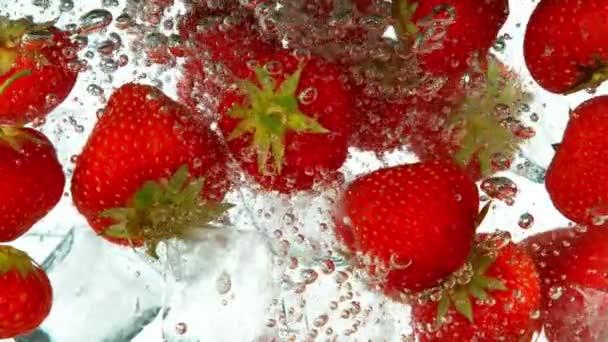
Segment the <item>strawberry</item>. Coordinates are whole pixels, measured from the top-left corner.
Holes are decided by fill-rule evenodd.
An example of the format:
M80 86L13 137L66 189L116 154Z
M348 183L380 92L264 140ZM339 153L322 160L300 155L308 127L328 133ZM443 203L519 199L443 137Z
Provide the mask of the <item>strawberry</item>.
M580 105L572 112L561 143L546 173L546 188L555 207L567 218L577 223L587 225L602 225L608 216L608 171L608 162L604 155L608 145L606 138L608 131L608 96L599 96L586 101Z
M471 0L399 0L393 2L393 15L397 21L396 30L402 38L415 40L415 50L420 57L423 70L433 75L440 76L458 76L469 68L469 60L477 55L485 55L493 44L500 29L506 20L509 13L508 0L487 0L483 1Z
M561 94L568 94L582 89L597 87L608 78L608 51L604 48L608 43L608 23L605 19L604 13L608 10L608 2L601 0L588 0L584 2L573 0L542 0L537 5L530 17L524 37L524 55L527 66L532 76L541 87L551 92Z
M49 113L66 99L75 84L78 74L73 65L76 60L76 54L75 45L69 39L69 34L53 27L52 23L36 24L28 19L21 19L12 21L5 17L0 17L0 122L7 124L22 124L37 120L43 120Z
M74 204L94 230L109 241L124 245L142 246L145 242L149 252L153 257L158 242L174 237L184 237L191 229L203 226L223 213L229 206L220 203L229 185L226 173L227 152L206 121L175 102L154 87L130 83L122 86L113 93L108 102L103 115L96 124L75 166L71 187Z
M350 145L365 151L373 151L379 153L392 150L404 145L411 130L411 126L407 120L409 110L411 105L406 99L396 100L385 98L381 94L370 95L366 89L367 85L352 85L351 90L354 99L355 111L353 115L354 119L353 126L353 133L350 141Z
M53 146L46 136L39 132L29 128L16 127L0 125L0 189L0 238L0 242L6 242L14 240L22 235L49 212L58 203L62 196L65 183L65 177Z
M52 304L52 288L49 280L45 272L25 253L12 247L0 245L0 304L0 339L8 339L29 333L41 324L50 312Z
M337 171L343 164L347 156L347 145L350 132L349 120L352 110L351 96L341 81L341 73L337 67L314 57L306 61L299 61L288 52L277 51L256 60L257 66L251 69L251 63L243 62L236 74L248 76L239 82L240 91L227 91L220 106L221 117L219 124L227 139L229 148L244 170L249 174L265 189L287 193L311 189L315 183L332 179L338 175Z
M213 112L217 112L217 107L221 98L221 89L226 88L233 84L235 80L246 76L233 74L244 61L255 60L261 56L273 51L275 47L272 43L264 40L258 31L255 20L249 11L237 11L238 5L230 5L228 1L225 8L212 7L204 2L195 4L192 10L179 24L180 37L185 41L185 55L187 59L184 65L182 76L177 86L179 99L193 109Z
M551 342L560 342L573 341L584 342L605 341L608 336L608 280L605 276L608 272L608 230L604 227L580 227L553 230L533 236L521 243L533 256L542 280L543 320L546 335Z
M491 56L480 60L477 66L468 73L466 82L460 79L449 80L433 99L429 101L419 98L412 102L412 106L415 110L415 120L409 140L410 148L422 160L432 160L439 157L452 159L468 171L473 179L480 179L493 173L501 168L499 161L506 161L508 165L519 145L524 139L533 136L534 132L519 122L520 108L531 100L531 95L524 90L517 76L503 64Z
M480 235L469 265L465 266L462 272L435 289L430 290L413 303L413 325L420 342L460 341L465 342L530 342L537 324L535 320L540 306L540 279L532 259L524 250L499 235L494 236Z
M471 251L479 202L477 187L459 167L447 162L435 161L403 165L381 169L365 175L355 180L346 187L337 205L335 212L336 234L346 246L348 252L361 258L373 280L386 294L393 295L400 292L417 291L433 286L463 265Z

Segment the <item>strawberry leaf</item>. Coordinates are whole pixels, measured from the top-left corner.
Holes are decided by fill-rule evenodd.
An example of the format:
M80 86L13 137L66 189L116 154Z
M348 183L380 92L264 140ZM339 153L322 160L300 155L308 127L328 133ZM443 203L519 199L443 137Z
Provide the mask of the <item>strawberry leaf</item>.
M450 300L449 296L442 296L442 297L438 304L438 307L436 320L438 325L440 325L443 321L443 320L447 313L450 306Z
M102 235L114 238L125 239L130 239L131 235L129 234L125 224L124 222L122 223L116 224L111 226L104 230L101 234Z
M504 291L508 290L506 286L503 282L498 279L490 277L484 276L479 276L478 278L480 283L484 284L484 287L490 290L499 291Z
M233 206L227 203L221 203L209 202L201 197L205 182L204 177L189 180L189 173L187 165L183 165L168 179L160 179L156 181L146 181L134 195L127 208L113 208L105 210L98 214L102 217L112 218L116 223L105 229L101 234L109 237L132 240L145 240L147 253L153 257L157 257L155 249L159 242L172 238L188 236L188 231L201 228L210 227L209 223L220 217Z
M473 317L473 310L471 301L468 293L463 289L458 289L449 295L451 300L457 312L461 314L471 322L474 322Z
M286 136L288 132L309 133L319 134L329 132L312 117L308 116L300 111L298 98L296 93L301 80L304 65L300 65L294 73L287 76L277 88L275 77L269 71L262 67L256 67L255 72L259 86L248 80L238 82L241 91L247 100L245 105L236 105L227 111L227 115L240 121L235 128L228 136L227 140L231 141L246 134L253 134L251 146L257 155L258 172L265 175L281 174L283 166L286 148ZM272 157L273 172L269 172L268 164Z

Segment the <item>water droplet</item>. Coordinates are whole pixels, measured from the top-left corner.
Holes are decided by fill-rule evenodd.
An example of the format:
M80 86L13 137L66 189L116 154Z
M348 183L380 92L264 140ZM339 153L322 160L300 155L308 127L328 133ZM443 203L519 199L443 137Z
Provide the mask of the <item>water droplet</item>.
M304 105L309 105L313 103L317 98L318 96L318 92L316 88L312 87L308 87L301 92L298 97L299 101Z
M316 318L313 323L314 326L318 328L320 328L322 327L328 322L329 318L327 314L322 314Z
M301 270L301 275L304 283L308 285L309 285L315 282L318 278L318 273L315 271L311 269Z
M178 335L182 335L186 333L187 331L187 324L182 322L178 323L177 323L175 327L175 331Z
M126 14L121 14L121 15L117 17L115 23L116 27L122 30L126 29L130 27L134 24L134 20L133 19L130 15Z
M518 190L517 186L510 178L504 177L495 177L484 180L481 185L481 189L490 197L496 199L501 200L508 204L513 202Z
M281 62L279 61L268 61L264 66L264 67L269 74L274 75L278 75L282 73L283 71L283 66Z
M232 284L230 275L225 271L223 271L218 277L216 280L216 290L217 290L219 294L223 295L229 292Z
M530 115L530 120L534 122L538 122L539 121L539 117L538 113L534 112L531 114Z
M94 96L100 96L104 94L104 90L99 86L95 84L90 84L87 88L88 93Z
M529 213L525 213L521 215L518 221L518 225L523 229L528 229L533 225L534 221L534 216Z
M112 13L107 10L103 9L96 9L87 13L80 18L80 28L79 33L84 34L89 34L100 31L108 27L111 23L113 19Z
M559 286L552 286L549 290L549 296L552 300L556 300L558 299L562 296L564 291L563 287Z
M336 267L334 261L330 259L326 259L328 260L323 260L321 263L321 271L325 274L330 274L334 272Z
M61 12L67 12L71 11L74 7L74 3L73 0L61 0L59 8Z
M605 223L608 219L608 206L603 204L599 204L587 210L589 216L591 219L593 225L600 226L605 224Z

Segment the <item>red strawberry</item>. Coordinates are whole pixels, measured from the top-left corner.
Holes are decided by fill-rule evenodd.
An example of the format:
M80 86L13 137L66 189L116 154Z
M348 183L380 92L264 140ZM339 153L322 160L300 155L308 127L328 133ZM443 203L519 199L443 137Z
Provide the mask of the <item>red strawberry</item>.
M546 178L546 188L555 207L565 216L576 223L588 225L602 225L608 216L608 161L605 157L605 152L608 147L608 141L606 137L608 133L608 96L601 96L589 100L583 103L572 112L561 143L547 171Z
M359 255L371 274L387 294L392 295L399 292L416 291L433 286L463 265L471 251L479 202L477 187L458 167L450 163L437 161L433 162L411 164L381 169L360 177L347 186L338 205L335 216L337 236L346 244L350 253Z
M608 8L608 2L604 0L587 0L583 2L575 0L543 0L538 3L529 20L524 39L524 55L527 66L532 76L539 85L545 89L554 93L567 94L586 88L590 88L598 86L608 78L608 52L605 48L608 44L608 22L604 16Z
M279 51L256 60L258 66L252 70L249 63L243 62L236 74L245 75L245 80L239 82L241 90L227 92L220 107L221 118L220 126L228 141L229 148L247 173L253 176L263 188L275 190L284 193L311 189L316 182L328 180L337 176L337 171L343 164L347 155L347 144L350 131L349 122L352 109L351 97L341 81L341 74L335 66L316 58L301 62L287 52Z
M185 42L185 54L188 59L185 64L181 79L178 84L178 93L180 100L195 110L206 110L212 112L217 112L217 105L220 100L221 90L232 85L236 78L246 76L233 74L244 62L257 59L261 56L272 52L276 46L262 38L257 30L256 23L250 12L237 12L238 6L227 5L227 9L211 7L204 2L195 6L190 14L183 19L179 25L180 35Z
M50 312L52 304L52 289L48 278L44 271L25 253L12 247L0 245L0 304L0 339L6 339L29 333L41 324Z
M604 227L577 227L565 229L558 229L542 233L525 240L522 244L534 258L542 280L543 320L546 334L550 342L586 342L605 341L608 336L608 277L608 229Z
M214 11L210 11L204 7L197 7L179 23L180 37L190 45L190 53L193 57L208 60L216 64L221 63L230 70L249 60L254 60L261 55L273 51L277 45L264 40L258 31L257 23L250 12L242 12L238 11L218 14Z
M0 122L12 124L16 123L20 124L42 119L67 98L76 81L78 73L73 71L74 65L69 65L77 60L75 46L69 39L69 34L54 27L50 23L40 24L35 24L28 19L22 19L11 21L5 17L0 17Z
M500 160L511 161L519 143L532 136L534 132L519 122L520 108L531 99L530 94L524 91L517 76L502 63L490 56L488 61L484 57L479 65L468 74L466 84L460 79L450 80L430 102L419 98L411 104L415 111L415 121L409 141L410 147L421 160L432 160L440 157L452 159L467 170L475 180L493 173L502 166L497 164Z
M525 251L501 237L481 236L483 246L477 245L471 260L471 267L456 278L429 292L426 300L413 303L413 320L414 328L421 342L451 342L455 341L470 342L530 342L537 324L535 318L540 307L540 280L532 260Z
M353 127L353 134L351 138L350 145L365 151L373 151L379 153L395 149L405 144L411 130L411 126L407 119L411 105L406 99L400 100L393 100L385 98L380 94L370 95L367 91L367 85L352 85L351 90L353 95L355 108Z
M20 237L49 212L60 200L64 190L65 178L62 168L57 158L55 149L47 137L33 129L0 125L0 204L0 242L8 242Z
M469 60L477 55L485 55L493 44L500 29L504 23L509 13L508 0L487 0L483 1L473 0L399 0L393 2L393 14L398 21L397 30L401 36L410 37L416 35L416 49L420 56L423 70L434 75L443 76L457 76L469 68Z
M145 239L148 244L148 252L153 254L157 241L182 236L192 228L200 227L218 216L226 209L226 205L217 204L222 200L229 185L226 174L227 154L218 137L201 117L193 114L184 107L176 103L154 87L129 83L122 86L112 94L102 116L97 123L77 161L71 185L72 195L75 206L86 218L94 230L112 242L141 246Z

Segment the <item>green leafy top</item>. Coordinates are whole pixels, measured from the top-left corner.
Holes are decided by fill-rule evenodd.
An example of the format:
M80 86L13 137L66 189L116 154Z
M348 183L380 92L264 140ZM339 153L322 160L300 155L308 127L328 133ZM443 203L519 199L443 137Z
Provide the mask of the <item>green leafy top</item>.
M27 55L43 64L49 63L41 54L31 50L21 49L22 38L28 32L41 32L46 31L55 24L55 22L35 23L27 18L21 18L16 20L12 20L4 16L0 16L0 76L7 74L13 67L14 63L18 56L22 54ZM11 85L17 80L31 74L32 70L26 69L18 72L12 75L0 85L0 95Z
M491 298L490 293L496 291L505 291L508 289L501 280L496 278L490 277L485 275L489 267L494 263L495 259L486 253L482 252L476 248L470 260L471 270L470 281L459 284L452 288L445 291L439 301L436 320L436 324L441 325L450 307L453 306L455 310L466 318L471 322L474 322L474 318L471 297L484 301Z
M486 176L492 173L492 158L496 155L502 155L507 158L511 158L522 139L516 135L503 121L508 120L517 120L520 114L520 107L531 100L531 94L523 90L521 85L517 78L504 75L501 65L496 59L490 58L485 76L482 84L473 88L467 94L462 104L458 110L451 118L451 123L461 128L462 139L454 159L461 165L466 165L475 157L479 160L482 175ZM504 117L505 113L509 117Z
M246 104L233 106L228 113L230 117L241 120L237 126L228 137L229 141L248 133L253 133L252 147L256 150L257 156L258 169L261 174L268 174L267 165L272 155L275 174L281 174L285 152L285 139L287 131L292 131L300 133L328 133L329 131L322 126L313 118L308 116L300 111L297 91L303 68L303 64L293 74L288 77L277 87L275 80L271 74L263 67L256 67L255 71L259 86L249 80L239 80L240 89L247 98Z
M188 167L184 165L169 179L162 179L158 181L147 181L142 185L129 202L127 207L109 209L99 213L101 217L112 218L116 223L105 230L102 234L109 237L132 240L143 239L146 243L147 253L157 259L156 248L159 242L172 238L185 238L191 230L211 228L210 223L220 217L234 205L226 203L214 203L201 199L201 194L204 184L204 177L189 181Z
M416 10L418 6L418 2L416 1L411 2L407 0L397 0L392 2L392 17L396 20L395 29L399 37L403 37L412 35L418 33L418 29L414 22L412 21L412 17Z
M17 249L13 247L5 245L0 245L0 275L17 270L16 271L24 278L27 277L30 273L34 271L35 265L31 258L24 252Z

